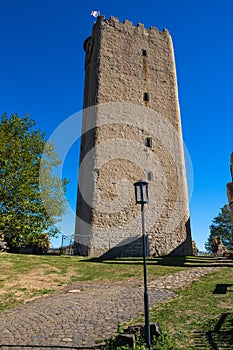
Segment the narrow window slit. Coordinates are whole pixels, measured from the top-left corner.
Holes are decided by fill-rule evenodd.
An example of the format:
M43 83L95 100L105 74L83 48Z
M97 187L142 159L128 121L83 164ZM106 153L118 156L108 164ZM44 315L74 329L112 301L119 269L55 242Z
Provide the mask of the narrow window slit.
M147 173L148 181L153 181L153 172L151 171Z
M147 102L149 101L149 95L146 91L143 95L143 99L146 103Z
M152 138L151 137L147 137L145 141L146 147L152 148Z

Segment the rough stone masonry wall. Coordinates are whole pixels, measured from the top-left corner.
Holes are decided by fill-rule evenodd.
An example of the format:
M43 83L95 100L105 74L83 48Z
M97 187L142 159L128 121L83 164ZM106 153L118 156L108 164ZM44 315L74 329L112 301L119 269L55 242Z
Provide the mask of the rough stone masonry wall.
M79 253L95 256L103 254L138 256L142 254L140 207L135 205L133 183L142 178L149 179L150 202L146 208L146 225L150 255L161 255L172 253L184 255L192 254L192 247L189 220L189 213L181 128L173 47L170 35L167 30L160 32L153 27L148 30L140 23L136 28L128 21L121 23L113 16L109 20L99 17L93 28L92 36L85 41L86 59L85 63L86 75L85 82L84 105L87 109L83 115L83 132L81 156L81 166L79 172L79 191L77 207L76 240L79 244ZM89 160L84 159L91 153ZM152 144L147 145L149 138ZM148 100L143 96L146 92Z
M232 180L232 182L227 183L227 193L228 199L230 210L230 215L232 222L232 241L233 239L233 153L231 153L230 163L231 161L230 169Z

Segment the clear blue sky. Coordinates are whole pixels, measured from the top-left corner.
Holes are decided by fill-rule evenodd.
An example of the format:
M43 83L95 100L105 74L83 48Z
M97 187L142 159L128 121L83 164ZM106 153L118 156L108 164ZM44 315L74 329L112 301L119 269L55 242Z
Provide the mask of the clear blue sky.
M108 18L112 15L122 20L126 19L131 20L135 26L138 22L144 23L146 27L154 26L160 29L167 28L173 37L175 51L182 122L184 140L191 157L194 174L194 187L190 205L192 233L199 249L204 250L204 244L209 234L209 226L213 218L227 201L226 192L226 183L230 181L229 162L230 154L233 150L232 138L233 92L233 67L232 63L233 49L233 24L232 20L233 4L232 0L169 0L159 1L155 0L133 1L122 0L114 1L92 0L83 2L76 0L0 0L0 42L1 54L0 77L0 113L18 113L21 117L28 113L41 129L49 136L60 123L74 113L82 109L84 73L84 60L83 41L90 35L95 18L90 16L90 10L99 10ZM73 147L66 161L64 175L71 179L67 196L71 206L75 209L78 163L77 148ZM64 233L69 235L73 233L74 223L70 221L66 226Z

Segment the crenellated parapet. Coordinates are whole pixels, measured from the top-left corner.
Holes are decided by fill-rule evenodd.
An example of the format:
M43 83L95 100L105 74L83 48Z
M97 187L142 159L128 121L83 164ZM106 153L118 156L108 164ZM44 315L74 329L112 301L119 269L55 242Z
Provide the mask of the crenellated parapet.
M97 18L96 24L95 22L94 29L98 26L102 26L102 30L108 26L113 28L117 28L119 30L130 30L141 32L145 34L146 35L152 35L150 36L161 34L159 35L170 36L169 31L165 28L164 27L163 31L159 31L157 27L151 26L150 25L149 29L145 28L144 24L143 23L139 23L138 22L136 26L134 26L132 21L126 20L122 22L120 22L118 18L111 15L109 19L105 19L105 16L102 15Z

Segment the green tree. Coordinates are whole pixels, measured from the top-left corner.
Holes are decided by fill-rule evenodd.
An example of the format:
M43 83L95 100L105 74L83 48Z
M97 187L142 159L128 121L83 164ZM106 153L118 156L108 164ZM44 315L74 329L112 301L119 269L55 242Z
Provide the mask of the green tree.
M210 234L208 239L206 243L205 242L205 247L208 252L212 252L211 245L211 243L214 237L217 236L221 237L221 239L223 243L226 247L228 249L232 249L232 222L230 216L230 212L229 207L228 205L224 205L221 209L220 213L212 220L212 224L210 226Z
M5 114L1 117L0 132L0 230L4 233L5 239L9 247L15 247L26 246L43 248L48 246L49 237L57 234L58 230L55 224L61 220L61 216L65 213L66 207L66 202L64 194L68 180L59 178L53 174L53 170L57 168L61 162L52 143L47 144L45 138L45 134L35 127L35 122L27 116L22 118L15 114L8 116Z

